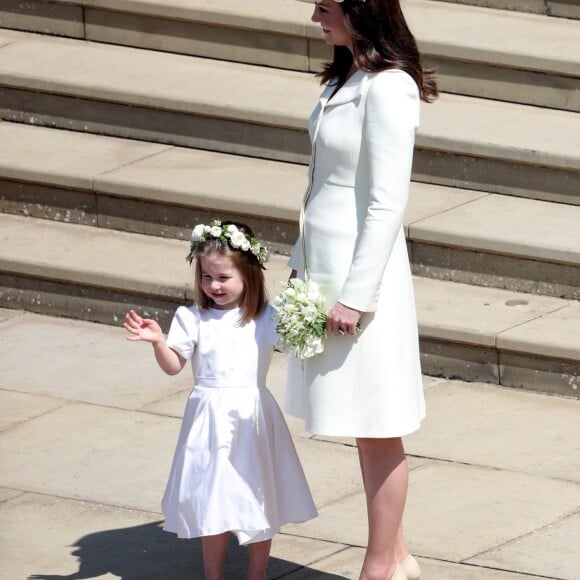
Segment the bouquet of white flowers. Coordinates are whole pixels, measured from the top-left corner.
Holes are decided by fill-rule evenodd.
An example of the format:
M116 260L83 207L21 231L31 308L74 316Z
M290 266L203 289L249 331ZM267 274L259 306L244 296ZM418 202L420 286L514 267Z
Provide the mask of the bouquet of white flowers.
M308 358L320 353L324 350L323 341L326 337L326 325L327 315L324 303L324 296L320 293L317 283L310 281L304 281L298 278L292 278L285 288L271 301L276 311L277 324L276 329L280 336L280 345L282 350L299 358Z

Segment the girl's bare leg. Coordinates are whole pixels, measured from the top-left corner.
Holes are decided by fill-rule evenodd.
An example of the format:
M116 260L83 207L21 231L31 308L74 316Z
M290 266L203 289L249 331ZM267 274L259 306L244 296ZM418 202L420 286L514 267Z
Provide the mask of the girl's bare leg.
M202 544L204 571L205 580L223 580L223 570L227 547L229 539L229 532L215 535L201 537Z
M249 560L247 576L247 580L267 580L267 568L271 547L272 540L266 540L264 541L252 543L248 545L249 553Z
M405 557L408 552L405 546L402 531L402 520L408 485L408 468L401 438L378 439L361 438L357 441L367 505L369 534L367 549L359 580L389 580L394 573L400 557Z

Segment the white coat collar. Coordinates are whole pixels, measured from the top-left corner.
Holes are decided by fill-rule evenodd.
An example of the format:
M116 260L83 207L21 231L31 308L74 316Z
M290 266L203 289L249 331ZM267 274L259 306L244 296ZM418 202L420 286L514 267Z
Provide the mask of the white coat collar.
M369 73L360 69L355 72L331 99L330 98L334 90L335 85L331 83L327 85L322 93L320 98L323 108L333 107L353 101L364 95L367 89Z

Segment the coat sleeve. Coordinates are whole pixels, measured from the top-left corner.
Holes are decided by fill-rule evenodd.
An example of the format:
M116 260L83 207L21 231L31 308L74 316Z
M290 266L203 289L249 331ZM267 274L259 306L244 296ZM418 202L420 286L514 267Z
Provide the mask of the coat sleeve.
M403 219L409 192L415 132L418 125L420 104L417 86L409 75L401 71L385 71L378 74L371 80L367 93L362 131L362 146L368 156L368 209L357 243L349 272L338 299L342 304L364 312L375 311L383 275L397 237L403 225Z

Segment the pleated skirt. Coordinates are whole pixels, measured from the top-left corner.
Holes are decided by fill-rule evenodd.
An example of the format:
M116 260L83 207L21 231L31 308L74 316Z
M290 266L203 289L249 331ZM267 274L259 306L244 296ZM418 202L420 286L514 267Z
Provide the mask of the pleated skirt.
M188 399L167 485L162 502L165 519L164 530L177 534L182 539L231 532L236 535L241 545L271 539L285 523L305 521L316 517L317 512L304 473L283 415L272 394L264 387L219 388L195 386Z

